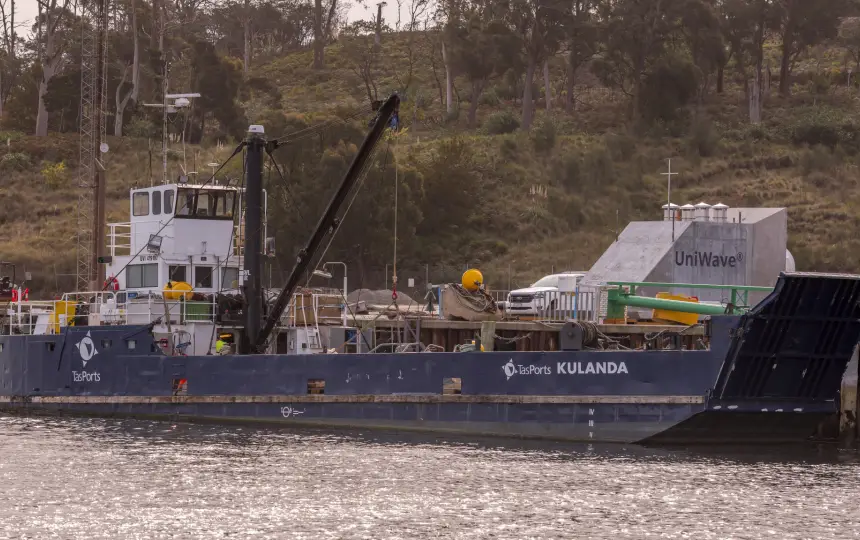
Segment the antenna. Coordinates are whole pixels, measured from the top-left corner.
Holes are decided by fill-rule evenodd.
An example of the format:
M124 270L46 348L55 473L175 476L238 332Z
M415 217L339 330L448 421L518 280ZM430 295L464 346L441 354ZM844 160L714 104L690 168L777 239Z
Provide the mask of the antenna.
M668 171L660 174L667 176L667 202L669 211L671 211L671 177L680 173L672 172L671 167L671 158L667 158L668 166ZM675 237L675 216L676 215L672 214L672 240L674 243Z
M168 139L167 126L168 114L173 114L190 106L190 98L196 98L201 97L201 93L190 93L168 94L167 69L165 69L165 73L163 87L163 100L162 104L145 103L144 107L161 108L163 112L162 147L162 183L167 184L167 149ZM185 131L183 127L182 139L183 149L183 174L186 174L185 151ZM168 100L174 100L169 104Z

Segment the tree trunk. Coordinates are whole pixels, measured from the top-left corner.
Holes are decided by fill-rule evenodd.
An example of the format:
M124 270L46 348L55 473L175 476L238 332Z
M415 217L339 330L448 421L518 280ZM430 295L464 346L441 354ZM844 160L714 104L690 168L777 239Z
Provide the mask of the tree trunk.
M641 71L637 70L633 77L634 77L634 82L632 99L631 104L631 120L636 121L640 120L640 102L642 79Z
M546 110L550 111L552 107L551 100L552 102L552 94L550 80L550 74L548 62L548 58L544 62L543 71L544 76L545 96L545 100Z
M566 83L565 110L567 114L572 114L574 110L575 75L575 69L573 65L573 53L570 54L568 65L568 75Z
M724 83L724 66L720 65L718 68L717 74L716 93L721 94L723 93Z
M790 60L791 46L790 39L787 32L783 37L782 46L782 53L780 69L780 74L779 91L781 95L786 97L790 95L791 88L790 85Z
M452 115L454 110L453 105L453 81L449 62L444 41L442 43L442 53L446 79L446 112L449 118Z
M125 96L121 97L122 88L126 80L129 66L125 66L121 79L115 91L115 100L116 106L114 122L114 135L120 137L123 133L123 123L124 111L133 90L128 91Z
M250 24L251 20L249 0L245 0L244 6L243 43L244 50L243 59L243 69L245 77L248 76L250 65ZM317 0L318 5L321 0Z
M43 75L39 85L39 96L38 109L35 133L36 136L43 137L47 136L48 130L48 112L45 105L44 96L47 91L47 85L46 76Z
M483 81L472 81L472 89L470 105L468 113L468 127L472 128L476 127L476 115L480 97L482 93L483 85Z
M152 0L152 22L153 28L151 29L150 40L150 49L156 49L159 43L158 38L160 31L157 31L155 27L157 26L159 19L160 10L159 9L159 0ZM158 50L161 51L160 47Z
M324 65L324 44L322 32L322 0L315 0L314 19L314 69L323 69Z
M136 10L136 0L132 0L131 4L132 14L132 25L134 50L133 54L132 83L133 87L132 89L131 100L136 103L139 99L139 94L140 86L139 82L140 72L140 46L139 39L138 22Z
M532 88L536 69L536 61L531 54L528 60L527 69L524 84L522 111L522 128L525 132L529 130L533 119L534 109Z

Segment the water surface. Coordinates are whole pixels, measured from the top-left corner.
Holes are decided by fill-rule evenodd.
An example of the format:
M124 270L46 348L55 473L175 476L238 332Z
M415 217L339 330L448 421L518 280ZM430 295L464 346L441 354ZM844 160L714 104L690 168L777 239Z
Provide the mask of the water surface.
M275 538L306 539L541 538L837 539L860 538L860 454L826 447L798 453L776 448L742 452L668 451L619 446L595 447L487 439L477 440L377 433L279 430L134 421L0 417L0 538Z

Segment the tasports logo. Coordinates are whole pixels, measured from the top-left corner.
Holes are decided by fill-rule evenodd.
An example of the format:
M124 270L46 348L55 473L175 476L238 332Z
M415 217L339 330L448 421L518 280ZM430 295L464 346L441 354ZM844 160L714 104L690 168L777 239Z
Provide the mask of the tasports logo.
M75 345L81 357L83 367L86 368L87 363L93 359L98 353L90 331L88 331L85 337ZM85 370L79 371L72 371L73 381L79 383L100 382L100 372L89 372Z
M89 330L85 337L79 342L75 346L78 350L83 363L83 367L86 367L86 365L94 356L98 354L94 343L91 337L91 333Z
M699 251L688 252L682 251L675 251L675 262L676 266L696 267L734 268L744 260L744 254L739 252L735 255L723 255L711 252Z

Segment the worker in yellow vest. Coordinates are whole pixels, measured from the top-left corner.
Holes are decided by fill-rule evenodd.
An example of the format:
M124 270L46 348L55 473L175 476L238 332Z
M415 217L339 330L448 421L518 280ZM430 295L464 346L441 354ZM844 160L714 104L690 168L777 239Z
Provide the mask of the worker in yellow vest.
M223 355L230 354L232 351L231 343L233 338L232 334L221 334L216 342L215 349L216 347L216 354Z

